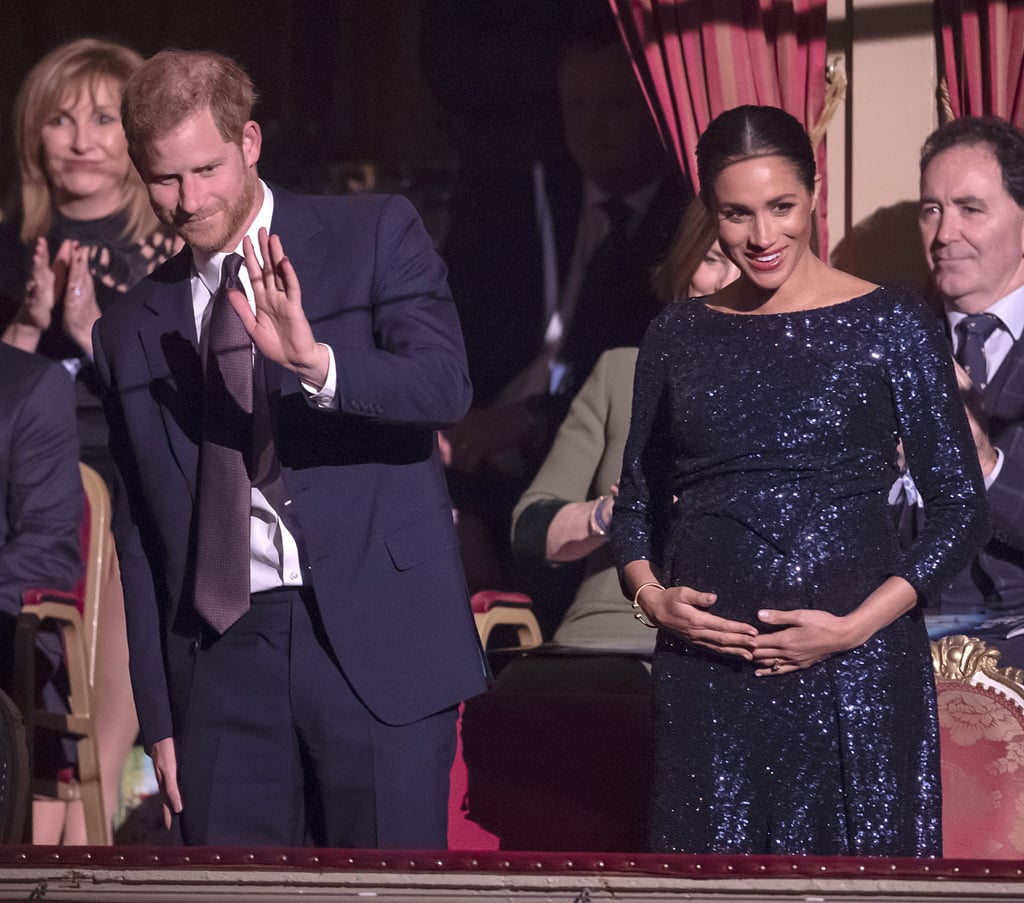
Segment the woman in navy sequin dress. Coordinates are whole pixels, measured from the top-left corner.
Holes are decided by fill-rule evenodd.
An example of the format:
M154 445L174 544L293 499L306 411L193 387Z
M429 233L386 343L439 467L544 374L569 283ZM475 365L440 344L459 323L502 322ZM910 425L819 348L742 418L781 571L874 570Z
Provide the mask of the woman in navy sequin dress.
M919 300L905 291L875 286L830 268L809 250L818 180L809 140L797 120L775 108L741 107L715 119L698 146L698 173L725 251L741 270L740 279L715 295L673 305L652 323L638 356L632 423L611 533L624 585L645 619L659 628L654 667L656 724L649 841L659 851L909 856L941 854L938 735L928 642L917 604L963 568L987 533L982 481L941 328ZM902 554L886 507L900 440L929 512L928 526L908 552Z

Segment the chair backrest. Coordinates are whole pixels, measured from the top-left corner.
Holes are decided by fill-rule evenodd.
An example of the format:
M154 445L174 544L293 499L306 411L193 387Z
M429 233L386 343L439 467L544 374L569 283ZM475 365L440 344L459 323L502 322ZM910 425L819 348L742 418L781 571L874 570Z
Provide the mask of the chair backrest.
M943 794L943 844L945 857L1015 859L1024 858L1024 670L998 667L999 651L987 647L983 641L965 636L949 636L932 643L939 715Z
M80 530L81 550L84 568L82 580L76 588L87 654L89 686L93 686L95 682L97 627L99 616L101 591L111 563L112 543L111 532L111 503L108 489L104 481L94 469L83 463L79 463L84 492L83 515Z

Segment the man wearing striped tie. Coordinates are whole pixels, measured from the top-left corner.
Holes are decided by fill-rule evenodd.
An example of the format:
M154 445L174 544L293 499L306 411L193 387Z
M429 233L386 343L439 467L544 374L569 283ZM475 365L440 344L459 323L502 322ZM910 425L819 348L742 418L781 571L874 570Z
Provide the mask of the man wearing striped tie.
M968 632L1003 650L1003 664L1024 666L1024 340L1020 339L1024 330L1024 132L998 117L962 117L937 130L927 139L922 150L920 226L924 250L944 307L960 381L986 482L992 529L992 538L971 565L926 610L934 635Z

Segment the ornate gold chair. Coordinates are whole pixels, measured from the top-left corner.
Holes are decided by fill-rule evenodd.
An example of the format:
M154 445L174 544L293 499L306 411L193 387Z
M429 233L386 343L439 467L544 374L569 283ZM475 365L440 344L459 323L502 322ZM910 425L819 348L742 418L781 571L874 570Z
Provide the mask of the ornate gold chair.
M958 858L1024 859L1024 670L999 666L1000 651L988 648L982 640L956 634L931 643L938 703L943 792L943 821L944 856Z
M78 759L76 773L53 780L32 780L32 791L34 796L65 801L81 800L84 806L87 840L90 845L110 845L111 827L104 806L98 757L93 690L96 654L97 628L101 590L113 551L111 529L111 504L107 487L96 471L84 464L79 464L85 497L80 532L84 577L74 592L45 589L26 590L17 624L15 643L15 697L24 718L31 752L35 729L47 730L75 737ZM36 705L35 643L38 632L46 622L58 625L61 632L70 690L67 713L50 712Z

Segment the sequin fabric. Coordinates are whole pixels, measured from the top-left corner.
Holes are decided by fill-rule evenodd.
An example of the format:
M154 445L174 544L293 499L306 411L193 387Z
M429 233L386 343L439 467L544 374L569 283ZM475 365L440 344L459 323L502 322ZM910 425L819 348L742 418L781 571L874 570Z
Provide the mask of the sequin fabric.
M967 563L988 534L983 485L941 327L914 295L885 287L838 305L793 313L740 315L714 311L696 299L669 307L649 328L638 358L632 422L612 527L613 546L619 565L648 558L667 585L686 585L719 594L713 613L757 625L758 609L814 608L840 615L850 611L891 574L905 577L927 598ZM755 679L751 664L716 656L660 630L654 664L655 754L649 841L657 851L941 856L938 732L928 644L920 614L914 610L857 648L794 674ZM901 553L886 499L897 472L897 441L900 436L929 513L928 525L912 548Z

